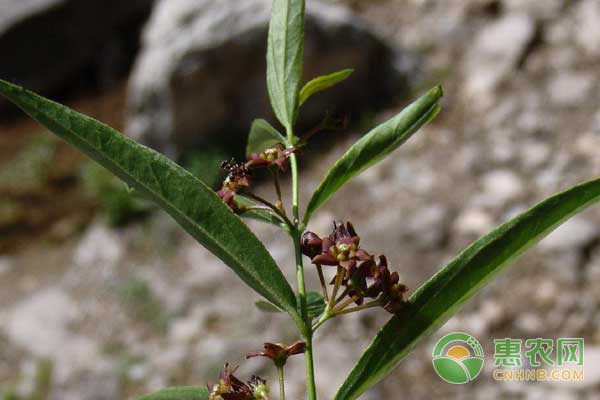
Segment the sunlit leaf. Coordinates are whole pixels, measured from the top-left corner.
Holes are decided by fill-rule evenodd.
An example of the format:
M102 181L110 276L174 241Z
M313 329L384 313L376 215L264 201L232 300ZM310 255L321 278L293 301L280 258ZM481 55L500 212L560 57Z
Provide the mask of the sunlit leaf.
M458 312L463 304L528 249L573 215L581 211L600 200L600 178L577 186L551 197L494 230L475 242L429 280L414 293L409 300L405 312L392 318L378 334L357 363L335 397L336 400L347 400L356 399L362 393L385 377L395 366L407 356L417 343L434 332L452 316Z
M376 163L380 161L405 142L421 127L434 118L440 112L439 100L443 94L442 90L439 86L432 89L426 94L403 110L400 114L375 128L356 142L334 165L327 174L314 193L308 205L304 219L306 224L313 213L321 206L338 190L351 179Z
M294 293L285 278L264 246L239 218L227 207L211 189L183 168L162 155L127 138L111 128L97 121L0 79L0 93L6 97L51 131L86 154L116 175L141 194L154 201L169 214L190 234L231 268L246 283L267 299L285 310L301 325L301 319L297 311Z
M345 69L340 71L330 74L318 77L310 81L301 89L300 93L299 102L301 106L314 94L327 89L336 85L342 82L348 78L354 71L353 69Z
M261 119L256 119L253 123L248 137L248 141L246 151L246 155L248 156L253 153L259 153L280 143L285 143L285 138L265 120Z
M299 101L299 94L302 83L303 55L304 51L304 22L305 0L272 0L272 13L268 38L267 61L267 84L272 106L276 116L289 133L297 117Z

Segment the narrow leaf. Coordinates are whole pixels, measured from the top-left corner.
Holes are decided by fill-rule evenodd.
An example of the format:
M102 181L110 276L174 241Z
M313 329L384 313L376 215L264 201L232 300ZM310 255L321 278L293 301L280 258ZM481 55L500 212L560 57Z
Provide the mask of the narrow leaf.
M304 22L305 0L272 0L272 13L268 37L267 62L267 84L272 106L276 116L289 133L296 119L298 110L299 94L302 82L302 76L304 45Z
M157 392L140 397L138 400L209 400L209 393L207 387L174 387L161 390Z
M309 319L313 319L319 316L324 312L326 305L322 295L316 292L306 292L307 307L307 311ZM282 311L273 304L263 300L258 300L260 301L255 302L255 306L260 310L264 312L271 313L278 313ZM299 302L299 298L297 298L298 304Z
M348 181L368 168L384 158L410 138L417 130L435 117L440 112L439 100L443 94L442 90L439 86L432 89L426 94L403 110L399 115L375 128L356 142L333 166L314 193L308 205L304 219L305 224L309 221L311 215Z
M257 119L253 121L249 135L246 151L246 155L248 156L253 153L259 153L279 143L285 143L285 138L265 120L261 119Z
M260 311L268 313L279 313L284 311L278 308L278 307L267 301L261 300L255 301L255 305Z
M231 268L245 282L270 301L286 310L298 322L302 321L297 311L294 293L285 278L264 246L239 218L225 205L211 189L184 169L164 156L127 138L111 128L97 121L0 79L0 93L13 102L45 127L95 160L142 194L155 202L174 218L184 229Z
M346 69L330 74L318 77L310 81L301 89L299 97L299 102L301 106L314 94L334 86L342 82L348 78L354 71L353 69Z
M311 319L317 318L319 316L324 312L325 308L325 302L323 297L320 293L314 292L309 292L306 294L307 304L307 309L308 317Z
M251 210L241 213L241 217L248 218L258 220L263 222L268 223L275 225L279 227L284 226L283 222L272 214L272 213L265 210ZM247 207L260 206L255 201L246 197L242 195L235 195L234 200L237 206L242 208Z
M475 242L429 280L412 295L403 314L393 317L381 330L356 364L336 396L336 400L346 400L355 399L362 393L382 379L413 349L418 342L433 333L452 316L457 313L463 304L528 249L573 215L583 210L600 199L600 178L577 186L551 197L494 230Z

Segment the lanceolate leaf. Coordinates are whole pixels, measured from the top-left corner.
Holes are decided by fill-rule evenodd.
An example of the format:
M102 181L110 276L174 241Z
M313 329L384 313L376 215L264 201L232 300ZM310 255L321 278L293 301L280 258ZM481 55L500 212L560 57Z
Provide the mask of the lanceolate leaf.
M279 143L284 144L286 139L264 119L258 119L253 121L249 135L246 151L246 155L248 156L253 153L259 153Z
M305 0L272 0L272 13L268 38L267 61L267 86L273 108L276 116L289 133L297 116L300 89L302 82L302 71L304 47L304 20Z
M317 318L319 316L324 312L326 305L323 297L320 293L314 292L309 292L306 294L307 302L307 309L308 317L311 319Z
M353 69L345 69L340 71L330 74L318 77L310 81L301 89L299 102L301 106L314 94L334 86L342 82L348 78L354 71Z
M407 140L421 127L427 123L439 113L440 109L438 102L443 94L442 90L439 86L432 89L426 94L403 110L402 112L392 119L375 128L355 143L332 167L313 195L308 205L304 219L306 224L313 212L322 205L339 189L352 178L379 161L383 159Z
M249 218L272 224L280 227L284 225L282 221L276 217L271 213L265 210L251 210L242 213L241 216L245 218ZM260 206L255 201L246 197L242 195L235 195L234 200L238 207L245 207Z
M152 394L146 395L137 400L208 400L209 396L208 388L204 387L174 387L161 390Z
M475 242L428 281L412 295L403 314L392 318L381 330L356 364L335 398L337 400L346 400L355 399L366 390L385 377L414 347L418 342L432 333L456 313L465 302L472 297L486 284L528 249L570 217L586 208L600 199L600 178L585 183L553 196L501 226Z
M311 320L321 315L324 311L326 306L322 295L316 292L306 292L307 308L307 314L310 320ZM278 308L272 304L263 300L258 300L260 301L255 302L256 307L263 312L274 313L283 312ZM299 304L299 297L297 300Z
M0 93L16 104L37 121L108 169L140 193L154 201L173 217L184 229L231 268L250 286L270 301L289 312L296 321L300 321L293 291L265 247L237 216L233 214L211 189L184 169L160 154L129 139L104 124L71 110L66 107L6 82L0 79Z

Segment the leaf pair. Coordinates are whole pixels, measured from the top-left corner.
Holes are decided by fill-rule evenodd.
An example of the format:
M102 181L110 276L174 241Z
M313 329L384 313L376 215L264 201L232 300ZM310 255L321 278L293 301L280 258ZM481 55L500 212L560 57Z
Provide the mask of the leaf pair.
M0 79L0 93L6 97L51 131L92 158L119 177L138 192L157 203L168 213L192 236L229 266L241 279L271 302L289 313L299 325L303 323L298 313L294 293L273 259L264 246L248 228L219 198L211 189L180 166L158 153L127 138L111 128L97 121Z

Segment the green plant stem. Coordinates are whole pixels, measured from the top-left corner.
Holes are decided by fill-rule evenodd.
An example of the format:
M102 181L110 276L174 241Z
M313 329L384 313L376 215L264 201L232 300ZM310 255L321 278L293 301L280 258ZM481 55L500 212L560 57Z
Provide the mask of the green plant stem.
M276 206L272 204L272 203L253 193L247 192L249 193L244 193L244 195L264 205L270 209L275 212L275 214L281 218L290 229L294 229L294 225L284 213Z
M337 269L337 274L336 274L334 287L331 295L328 307L329 309L333 309L335 305L335 303L341 283L342 283L344 271L343 268L338 266Z
M281 366L277 366L278 373L279 379L280 399L281 400L285 400L285 392L284 373L284 368L282 364Z
M335 312L335 315L340 315L347 314L364 310L369 308L378 307L382 305L381 301L377 300L376 300L369 303L363 304L363 305L345 309L341 310Z
M299 186L297 157L293 152L290 156L290 160L292 175L292 206L294 229L291 233L294 244L295 252L298 292L300 303L300 309L304 327L300 327L306 344L305 356L306 366L306 380L308 400L317 400L316 388L314 374L314 368L312 338L313 334L312 326L308 315L303 263L301 248L301 236L304 228L300 222L299 215L299 203L298 196ZM287 134L288 147L292 146L294 137L292 129L288 127Z
M319 264L316 265L321 286L323 298L326 303L329 303L329 297L327 287L322 269L322 266Z

